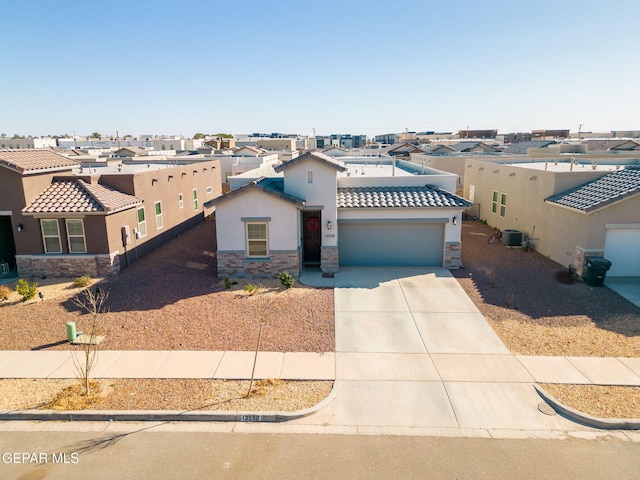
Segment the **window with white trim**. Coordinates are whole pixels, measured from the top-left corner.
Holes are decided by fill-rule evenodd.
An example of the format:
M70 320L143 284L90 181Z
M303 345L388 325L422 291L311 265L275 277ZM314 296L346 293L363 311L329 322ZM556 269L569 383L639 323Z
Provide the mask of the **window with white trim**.
M198 198L197 189L193 189L192 195L193 197L193 207L194 211L197 210L198 210Z
M504 193L501 194L500 207L500 216L505 218L507 199L507 195Z
M146 236L147 234L145 211L144 207L141 207L137 209L138 231L138 237L141 238Z
M205 190L206 195L207 194L211 194L212 192L212 188L211 186L207 186Z
M157 201L154 205L155 213L156 229L158 230L163 228L163 219L161 202Z
M246 253L247 257L268 257L268 230L266 222L245 222L246 234L246 242L247 248Z
M58 220L56 219L41 219L41 228L43 237L43 241L45 253L62 253Z
M85 234L82 219L67 219L66 224L69 248L69 253L87 253Z
M498 193L497 191L493 191L492 198L492 213L497 213L498 209Z
M183 194L181 193L180 192L178 196L179 208L182 209L184 205L183 198Z

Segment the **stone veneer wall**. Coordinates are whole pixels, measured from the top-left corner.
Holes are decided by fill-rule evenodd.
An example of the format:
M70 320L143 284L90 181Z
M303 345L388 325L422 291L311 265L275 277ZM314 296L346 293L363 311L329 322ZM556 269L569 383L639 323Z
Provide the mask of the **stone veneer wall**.
M120 271L120 265L118 253L111 254L97 254L99 255L85 254L55 255L16 255L16 262L19 275L25 277L35 276L64 277L76 277L84 275L92 277L104 277L116 273Z
M462 263L461 260L461 242L445 242L444 268L451 269L459 269Z
M217 266L218 276L239 277L273 278L282 271L287 271L296 278L299 278L300 268L300 251L291 251L293 252L276 253L270 252L268 259L247 259L244 252L217 252Z
M590 256L603 257L604 253L604 249L586 249L582 247L576 246L573 264L575 274L578 278L582 278L584 276L586 264L586 257Z
M337 273L339 270L339 262L338 247L321 247L321 271L324 273Z

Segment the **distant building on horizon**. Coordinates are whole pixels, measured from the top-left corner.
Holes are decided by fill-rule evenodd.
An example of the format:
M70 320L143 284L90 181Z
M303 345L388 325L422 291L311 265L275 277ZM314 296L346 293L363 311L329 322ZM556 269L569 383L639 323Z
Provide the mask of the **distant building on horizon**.
M498 134L498 129L482 130L466 130L459 130L458 133L460 139L485 139L496 138Z

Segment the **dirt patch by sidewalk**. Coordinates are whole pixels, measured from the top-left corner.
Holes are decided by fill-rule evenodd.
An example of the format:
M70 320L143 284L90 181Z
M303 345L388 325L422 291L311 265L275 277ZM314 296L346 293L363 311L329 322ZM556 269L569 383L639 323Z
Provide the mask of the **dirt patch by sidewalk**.
M465 268L452 272L468 295L512 353L528 355L605 356L640 357L640 309L606 287L591 287L581 282L569 282L564 273L567 269L534 251L524 251L520 248L510 248L498 243L488 244L487 240L494 230L480 222L464 221L462 227L462 259Z
M264 326L261 347L262 351L335 351L333 290L306 288L297 283L294 289L284 290L277 280L260 281L242 280L226 291L223 281L215 275L215 223L206 220L147 255L117 275L100 283L100 287L110 292L107 302L108 313L103 316L101 332L106 338L100 346L100 350L255 350L259 330L255 297L247 297L242 288L249 282L264 284L269 290L268 296L272 301L272 314ZM0 306L0 350L63 349L75 348L65 342L65 324L70 321L76 322L78 330L84 330L85 318L69 298L78 291L66 289L71 279L31 279L47 286L41 288L45 300L37 298L27 303L19 302L16 296L11 303Z
M596 418L640 419L640 387L612 386L584 385L552 384L543 384L539 386L566 406Z
M234 381L199 379L102 379L91 382L97 386L94 402L77 407L78 402L58 402L63 411L65 405L76 405L76 409L111 410L195 410L285 411L290 412L312 407L328 396L334 383L327 381L301 381L259 380L254 383L251 396L246 397L250 381ZM80 386L78 380L26 379L0 379L0 410L45 409L53 409L51 402L66 389Z

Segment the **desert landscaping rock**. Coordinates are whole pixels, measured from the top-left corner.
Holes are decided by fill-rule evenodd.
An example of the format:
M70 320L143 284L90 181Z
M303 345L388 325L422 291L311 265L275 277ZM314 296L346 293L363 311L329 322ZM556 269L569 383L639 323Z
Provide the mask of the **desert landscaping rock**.
M563 267L534 251L524 251L519 248L509 248L499 243L486 244L493 230L480 222L463 222L462 257L465 268L451 271L503 342L512 353L526 355L557 356L640 357L640 309L606 287L591 287L579 281L569 284L559 282L556 277Z
M85 407L94 410L179 410L274 411L291 412L313 407L327 397L331 391L334 382L326 381L303 381L261 380L254 382L251 396L246 397L250 381L235 381L195 379L103 379L97 381L106 392L99 401ZM65 388L79 382L79 380L21 379L0 379L0 410L20 410L46 408L56 395Z
M218 350L251 351L256 348L259 327L256 315L256 297L247 295L243 288L248 283L260 284L268 290L266 296L271 302L269 317L264 325L261 343L261 351L285 352L289 351L326 352L335 350L334 329L333 290L305 288L299 284L288 290L284 290L277 279L257 280L241 280L229 290L225 290L223 282L215 276L215 254L211 252L215 235L213 222L205 221L141 259L119 274L100 283L100 287L108 291L107 312L102 318L100 334L106 336L100 346L100 350ZM8 305L0 306L0 350L29 350L39 348L54 350L80 349L66 344L65 324L70 321L76 322L77 330L83 330L85 319L69 299L81 290L69 288L73 279L34 279L40 283L44 298L22 303L15 293ZM195 263L208 267L195 269L188 266Z

